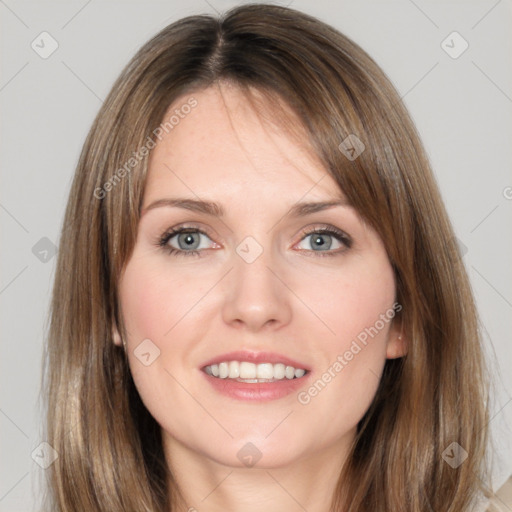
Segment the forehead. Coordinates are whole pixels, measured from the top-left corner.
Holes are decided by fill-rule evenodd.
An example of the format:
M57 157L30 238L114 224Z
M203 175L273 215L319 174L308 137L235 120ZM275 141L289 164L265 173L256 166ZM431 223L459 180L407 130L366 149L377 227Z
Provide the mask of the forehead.
M193 195L222 197L228 199L234 195L247 195L251 190L278 196L284 193L291 194L296 201L307 194L309 199L342 198L340 190L313 149L308 136L297 116L282 102L276 97L274 103L257 96L257 108L238 87L224 84L181 96L169 108L164 117L164 121L172 119L151 154L145 193L145 203L163 191L174 192L178 191Z

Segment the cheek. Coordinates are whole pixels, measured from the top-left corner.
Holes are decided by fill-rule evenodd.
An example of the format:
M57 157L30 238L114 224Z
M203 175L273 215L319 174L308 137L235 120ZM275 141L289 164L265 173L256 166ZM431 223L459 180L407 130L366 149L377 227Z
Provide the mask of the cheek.
M119 291L123 317L127 332L126 342L130 366L135 383L144 401L152 400L160 394L165 395L165 385L169 385L170 378L169 373L177 374L190 366L190 355L193 349L191 339L202 335L201 310L198 304L211 286L211 279L203 278L184 277L183 273L170 270L167 262L163 259L146 257L141 250L142 256L135 252L124 273L120 284ZM152 362L146 366L139 356L149 352Z
M190 300L183 294L187 291L183 287L184 283L155 264L151 264L151 258L146 259L134 259L126 268L120 287L120 299L129 339L125 340L134 348L138 341L148 338L154 340L157 345L176 320L185 313L184 307Z
M119 291L123 317L127 333L126 345L130 369L136 387L143 402L156 420L162 423L166 417L166 408L161 405L169 403L169 388L174 382L168 371L172 370L171 360L179 366L182 361L178 348L165 342L169 339L165 335L184 314L186 302L175 276L166 275L164 269L149 258L138 257L135 251L134 256L127 266L119 287Z
M394 317L395 289L394 273L386 258L357 263L346 268L346 272L327 278L317 275L308 282L309 298L319 316L318 322L310 322L310 338L316 333L323 333L317 346L321 361L316 380L298 396L298 401L309 411L319 411L314 416L319 423L323 423L326 435L336 435L340 428L345 429L355 426L367 410L377 390L382 370L386 360L386 348L391 324ZM325 422L325 416L335 410L340 412L335 421Z
M321 342L317 345L331 354L349 349L352 341L359 338L363 343L366 336L376 342L371 344L383 347L393 315L392 309L395 298L395 283L393 270L385 258L381 258L374 261L354 261L340 272L324 275L312 275L301 284L302 296L306 298L311 310L315 313L316 320L310 322L310 329L322 333Z

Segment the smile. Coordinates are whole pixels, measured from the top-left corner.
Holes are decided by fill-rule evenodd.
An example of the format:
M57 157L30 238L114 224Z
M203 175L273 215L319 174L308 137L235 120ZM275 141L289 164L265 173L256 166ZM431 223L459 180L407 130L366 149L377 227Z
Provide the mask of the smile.
M225 361L218 364L207 365L203 370L209 375L221 379L231 379L240 382L250 383L273 382L286 379L290 380L302 378L308 372L304 369L295 367L281 363L274 364L266 362L257 364L246 361Z

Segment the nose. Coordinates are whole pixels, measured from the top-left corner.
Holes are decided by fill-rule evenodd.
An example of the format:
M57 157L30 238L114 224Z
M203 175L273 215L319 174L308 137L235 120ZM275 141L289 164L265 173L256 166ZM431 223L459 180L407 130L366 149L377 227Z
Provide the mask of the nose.
M269 250L264 250L254 261L248 262L236 252L233 257L233 269L229 274L224 284L225 296L222 313L224 322L236 328L255 332L265 328L277 329L289 323L292 315L291 304L292 291L285 285L286 279Z

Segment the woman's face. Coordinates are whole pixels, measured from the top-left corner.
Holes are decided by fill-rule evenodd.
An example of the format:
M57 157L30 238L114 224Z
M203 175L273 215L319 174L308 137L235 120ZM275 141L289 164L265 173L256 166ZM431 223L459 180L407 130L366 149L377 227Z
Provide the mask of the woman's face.
M178 108L179 121L163 136L152 151L136 246L121 278L119 296L128 337L124 340L134 381L146 407L161 426L167 452L180 449L230 466L278 467L320 454L344 453L375 394L386 358L402 355L394 314L395 296L394 275L382 241L347 203L333 180L304 140L303 145L280 129L262 122L240 91L224 85L180 98L168 111L166 121ZM300 204L338 202L330 207L299 206ZM181 234L168 234L179 229L187 230ZM119 334L115 331L115 343L120 344ZM189 101L193 108L180 108Z

